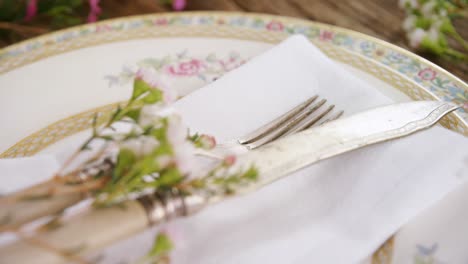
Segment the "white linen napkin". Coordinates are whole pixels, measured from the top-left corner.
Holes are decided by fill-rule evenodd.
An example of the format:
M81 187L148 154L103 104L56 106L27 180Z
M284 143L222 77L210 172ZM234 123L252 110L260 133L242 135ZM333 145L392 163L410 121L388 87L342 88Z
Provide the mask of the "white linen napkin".
M410 219L467 180L468 139L441 127L435 127L430 130L403 139L369 147L316 164L269 186L251 195L232 199L176 224L184 235L183 246L179 246L174 253L174 263L355 263L361 261L371 254L390 236ZM327 99L348 115L370 108L393 102L380 92L354 76L329 59L302 36L294 36L209 85L189 95L176 103L175 108L179 110L188 126L194 131L211 134L222 141L236 138L267 122L311 96L317 94ZM450 159L446 154L450 149Z
M37 155L37 156L17 158L0 159L0 170L2 174L2 184L0 187L0 194L4 195L21 189L47 180L54 175L54 173L58 170L60 165L56 158L52 155Z

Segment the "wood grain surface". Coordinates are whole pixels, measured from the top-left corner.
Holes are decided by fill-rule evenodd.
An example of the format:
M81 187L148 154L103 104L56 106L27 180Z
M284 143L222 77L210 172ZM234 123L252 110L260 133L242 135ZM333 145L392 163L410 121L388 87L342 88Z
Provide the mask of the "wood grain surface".
M408 49L405 38L405 34L401 27L402 22L405 16L403 11L398 6L398 0L282 0L188 0L187 10L212 10L235 11L252 12L272 14L295 17L331 24L361 32L387 41L404 48ZM106 18L171 11L169 6L160 4L159 0L101 0L102 5ZM464 80L468 81L468 63L455 62L435 57L428 54L419 54L434 62ZM455 21L455 25L459 32L464 38L468 40L468 20L463 20ZM0 45L8 44L4 42Z

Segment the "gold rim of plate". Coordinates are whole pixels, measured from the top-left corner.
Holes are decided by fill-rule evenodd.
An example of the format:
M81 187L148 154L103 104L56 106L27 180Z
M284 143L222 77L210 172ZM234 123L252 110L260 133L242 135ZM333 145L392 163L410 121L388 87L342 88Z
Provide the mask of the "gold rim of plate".
M69 28L18 43L0 50L0 73L5 73L48 57L87 47L126 40L167 37L205 37L226 38L257 41L269 43L277 43L293 34L303 34L331 58L359 69L372 75L396 88L415 100L438 100L455 102L468 107L468 85L461 80L440 67L406 50L376 38L347 29L320 23L294 18L253 13L227 12L208 12L163 13L128 17L102 21L97 23ZM93 117L97 114L99 122L103 122L120 103L114 103L83 112L58 121L40 130L21 140L0 155L0 158L6 158L32 155L54 143L90 127ZM444 118L441 123L448 128L468 136L468 113L462 109ZM390 238L372 257L372 263L391 263L394 239Z

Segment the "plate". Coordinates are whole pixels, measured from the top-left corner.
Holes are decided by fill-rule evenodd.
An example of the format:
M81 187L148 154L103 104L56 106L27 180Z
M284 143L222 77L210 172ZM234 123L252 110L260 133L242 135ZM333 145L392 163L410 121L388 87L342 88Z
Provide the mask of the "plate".
M0 123L5 125L0 140L0 158L28 156L38 153L62 153L64 145L80 132L89 128L96 112L100 121L104 120L111 110L128 97L131 90L132 69L143 66L156 68L182 94L187 94L212 81L292 34L303 34L331 58L397 101L429 99L457 102L468 107L468 86L462 81L441 68L410 52L385 42L354 31L299 19L257 14L214 12L185 12L131 17L105 21L94 24L71 28L13 45L0 51ZM442 125L468 136L468 113L461 109L443 119ZM394 239L391 239L372 256L372 263L392 263Z

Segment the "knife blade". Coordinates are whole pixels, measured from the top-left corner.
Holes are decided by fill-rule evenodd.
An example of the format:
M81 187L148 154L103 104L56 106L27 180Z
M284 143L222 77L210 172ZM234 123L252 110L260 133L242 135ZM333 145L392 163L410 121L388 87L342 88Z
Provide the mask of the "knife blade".
M427 128L437 123L442 117L459 107L453 103L430 101L420 101L390 105L363 112L310 129L270 143L264 146L240 156L231 170L243 169L253 165L258 169L260 177L258 182L238 191L239 194L246 194L287 176L293 172L328 158L373 144L405 136ZM44 248L40 244L55 247L67 252L75 248L80 248L79 255L85 255L98 250L116 241L123 239L154 225L169 221L175 218L188 216L199 211L208 205L219 202L227 197L221 196L211 196L204 193L196 193L188 195L175 194L170 197L164 197L149 195L111 207L98 209L92 209L69 220L62 226L58 228L41 232L35 240L42 242L38 244L33 241L18 241L0 248L0 259L6 263L62 263L71 260L64 254L60 255Z

